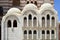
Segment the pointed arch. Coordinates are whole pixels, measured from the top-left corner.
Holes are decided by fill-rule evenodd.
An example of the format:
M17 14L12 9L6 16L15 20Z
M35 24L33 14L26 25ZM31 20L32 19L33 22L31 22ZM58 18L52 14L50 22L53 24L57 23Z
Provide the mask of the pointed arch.
M52 21L53 20L56 18L52 17Z
M27 20L27 17L24 17L24 20Z
M24 39L27 39L27 30L25 30L23 31L24 35Z
M17 27L17 20L14 20L13 23L13 27Z
M38 18L35 17L32 19L36 20Z
M37 18L35 16L33 19L33 26L37 26Z
M24 34L27 34L27 30L24 30Z
M50 15L48 13L46 19L47 17L47 27L51 26L50 25Z
M50 16L51 15L47 14L47 20L50 20Z
M45 27L45 17L42 17L42 27Z
M37 33L37 31L35 29L33 32L33 39L36 39Z
M54 34L54 30L52 30L51 33Z
M27 26L27 17L24 17L24 26Z
M30 13L28 16L28 22L29 24L27 25L32 26L32 15Z
M7 25L7 27L11 27L11 20L8 20Z
M35 30L34 29L33 34L37 34L37 31Z
M32 34L32 32L33 31L29 30L29 34Z
M52 19L52 27L55 26L55 17L50 18Z
M29 19L30 21L32 19L32 15L30 13L28 17Z

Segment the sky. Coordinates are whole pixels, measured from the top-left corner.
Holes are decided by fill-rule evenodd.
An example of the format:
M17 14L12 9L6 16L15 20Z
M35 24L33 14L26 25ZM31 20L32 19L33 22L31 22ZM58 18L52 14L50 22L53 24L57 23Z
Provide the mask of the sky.
M54 7L56 11L57 9L58 15L58 21L60 21L60 0L54 0Z

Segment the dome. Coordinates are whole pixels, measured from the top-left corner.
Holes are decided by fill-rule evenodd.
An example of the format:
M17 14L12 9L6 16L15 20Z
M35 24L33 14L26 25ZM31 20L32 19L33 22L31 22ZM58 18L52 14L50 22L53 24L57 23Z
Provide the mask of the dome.
M39 10L40 15L42 13L46 10L48 10L52 11L52 12L57 14L57 12L56 11L50 3L45 3L42 5L41 6Z
M24 8L23 10L32 10L37 9L37 6L31 3L29 4L27 4Z
M12 8L8 10L7 14L16 13L20 13L21 11L17 8Z
M40 9L44 9L53 8L53 6L49 3L45 3L41 5Z

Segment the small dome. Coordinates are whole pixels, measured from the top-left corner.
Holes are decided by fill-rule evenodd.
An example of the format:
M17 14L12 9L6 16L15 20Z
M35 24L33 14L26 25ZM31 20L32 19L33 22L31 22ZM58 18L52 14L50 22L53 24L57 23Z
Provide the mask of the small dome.
M17 8L13 8L9 9L7 13L9 14L14 13L20 13L21 11Z
M23 10L32 10L37 9L37 6L31 3L29 4L27 4L24 8Z
M41 5L40 9L44 9L53 8L53 6L49 3L45 3Z

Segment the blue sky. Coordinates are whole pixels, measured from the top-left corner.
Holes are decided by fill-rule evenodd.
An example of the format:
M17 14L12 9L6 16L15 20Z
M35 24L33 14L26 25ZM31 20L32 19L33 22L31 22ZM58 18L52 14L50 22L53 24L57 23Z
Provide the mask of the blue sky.
M58 12L58 19L60 22L60 0L54 0L54 7Z

